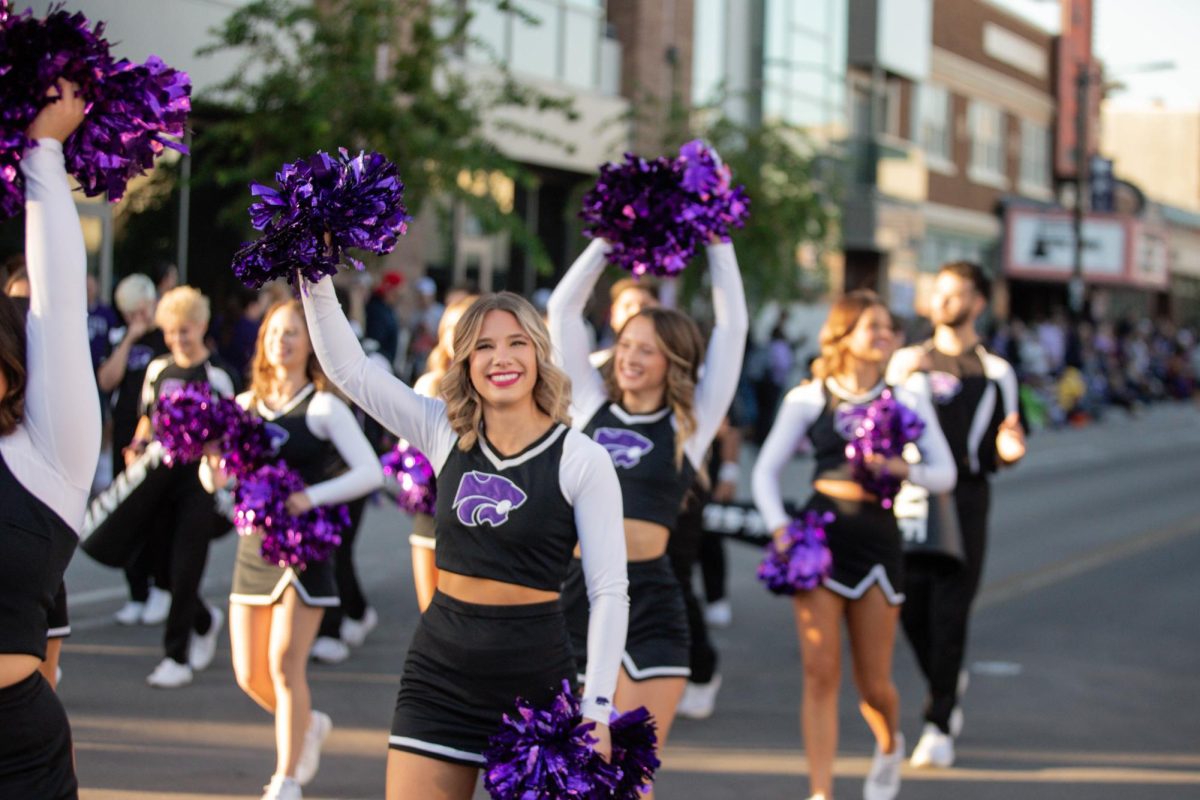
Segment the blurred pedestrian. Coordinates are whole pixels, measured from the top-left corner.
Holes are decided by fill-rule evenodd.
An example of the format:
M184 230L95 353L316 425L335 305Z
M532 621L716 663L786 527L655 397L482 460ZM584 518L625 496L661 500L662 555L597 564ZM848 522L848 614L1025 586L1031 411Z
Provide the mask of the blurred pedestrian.
M950 767L955 761L954 739L961 732L963 715L960 705L970 609L980 583L987 546L987 523L990 504L989 476L1001 465L1018 462L1025 454L1025 441L1018 414L1016 375L1008 362L983 348L976 326L990 298L990 282L981 267L968 261L945 264L936 276L929 314L935 327L932 339L897 352L888 370L889 383L901 383L917 372L928 374L938 420L954 456L958 477L953 497L962 536L963 562L958 563L924 553L908 555L905 566L903 625L927 685L923 731L910 759L915 767Z

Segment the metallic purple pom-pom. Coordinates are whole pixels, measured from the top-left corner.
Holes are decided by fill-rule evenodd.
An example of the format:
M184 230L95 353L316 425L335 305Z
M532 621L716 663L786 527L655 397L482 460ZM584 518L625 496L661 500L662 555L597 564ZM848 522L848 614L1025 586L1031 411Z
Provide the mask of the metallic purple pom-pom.
M93 26L82 13L70 14L55 5L44 19L35 18L29 10L16 14L6 11L0 19L0 218L21 212L24 190L18 164L25 150L33 145L24 132L48 101L46 94L60 77L75 83L88 104L86 121L64 142L65 168L78 179L88 197L107 192L112 202L121 198L130 179L150 168L164 146L184 150L165 136L183 136L186 115L190 108L190 84L186 74L169 68L153 55L144 65L112 59L109 43L103 38L104 23Z
M261 418L237 407L238 413L231 415L227 422L222 444L223 467L226 473L239 480L275 458L278 448L278 444Z
M802 517L792 520L786 528L782 547L774 541L768 543L762 560L757 569L757 578L774 594L793 595L800 591L807 591L816 588L832 573L832 555L827 543L825 527L833 522L835 518L831 512L806 511Z
M234 255L233 272L247 287L258 288L277 277L293 281L297 269L311 283L333 274L344 260L358 270L364 265L346 252L353 247L379 254L391 252L400 236L407 232L408 215L403 202L403 185L395 165L376 152L351 155L342 147L335 156L320 151L311 157L283 165L277 173L278 190L255 182L249 188L256 199L248 209L252 225L264 234L258 240L246 244Z
M877 475L865 466L868 457L877 455L886 458L901 456L906 445L917 442L926 425L916 412L896 400L890 389L885 389L878 398L865 406L839 408L838 424L839 430L851 430L853 439L846 445L846 456L852 467L854 479L880 498L883 508L890 508L901 484L900 479L883 471Z
M229 420L236 414L236 405L226 399L215 395L207 383L199 382L185 385L160 399L152 418L156 438L164 448L164 461L168 466L198 462L203 455L204 445L222 439Z
M347 506L318 506L295 517L285 508L288 497L307 488L301 476L282 462L263 466L240 479L235 489L234 523L240 535L262 532L261 556L270 563L302 569L308 564L327 560L341 543L340 532L350 525Z
M595 786L592 797L596 800L638 800L648 789L661 762L657 756L656 722L646 707L640 707L631 711L619 714L614 712L609 724L612 746L612 757L609 764L597 757L594 762Z
M596 741L587 735L595 723L582 721L578 699L572 693L568 682L564 681L562 690L547 709L538 709L522 698L516 699L516 713L504 715L499 731L489 739L489 749L485 753L484 786L494 800L557 800L561 798L591 798L594 785L592 776L594 753L590 745Z
M731 188L729 169L719 162L711 148L696 140L685 145L677 158L646 160L627 153L624 162L603 165L595 187L585 195L581 215L585 236L606 239L611 245L608 261L638 276L651 273L661 276L674 276L684 269L696 252L707 244L712 236L728 241L730 228L743 226L748 213L748 203L742 187Z
M93 196L105 193L111 203L121 199L130 180L152 168L155 158L168 147L186 154L187 147L167 137L183 138L190 107L191 83L187 73L168 67L158 56L151 56L144 64L135 64L124 59L112 65L105 77L85 124L65 142L64 148L67 170L78 180L86 195Z
M385 476L395 481L397 489L395 497L400 508L410 513L434 514L436 509L436 480L432 466L426 456L405 440L400 440L395 448L381 457L381 463Z

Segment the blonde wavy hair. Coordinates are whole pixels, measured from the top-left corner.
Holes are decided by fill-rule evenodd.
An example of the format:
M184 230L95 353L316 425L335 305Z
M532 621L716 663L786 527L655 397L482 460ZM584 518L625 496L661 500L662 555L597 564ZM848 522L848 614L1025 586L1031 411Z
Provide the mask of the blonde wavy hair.
M439 321L437 332L437 343L427 356L426 371L421 377L430 376L433 383L433 390L435 394L439 391L440 382L450 368L454 352L452 326L456 326L468 307L477 300L480 295L470 294L459 299L445 308ZM447 333L451 335L450 346L446 346Z
M814 378L820 380L843 373L847 367L847 338L865 312L876 307L883 308L890 315L890 311L880 296L873 291L865 289L858 289L847 293L833 303L828 316L820 331L819 338L820 354L813 362L811 371Z
M676 421L675 452L676 469L683 467L684 444L697 428L694 410L695 393L705 349L703 337L698 327L691 318L677 310L654 307L644 309L627 320L618 336L618 345L623 332L634 319L647 318L653 325L656 343L666 358L667 362L664 391L666 405L671 409ZM619 401L622 396L615 374L616 347L612 356L600 369L610 400Z
M478 341L486 315L493 311L503 311L511 314L530 339L535 349L537 377L532 393L537 408L557 422L569 425L570 381L566 374L553 364L551 339L544 322L532 304L521 296L508 292L482 295L472 303L457 323L450 364L440 383L440 395L446 404L447 416L454 431L459 437L459 450L469 451L477 442L482 420L482 401L471 380L469 360Z
M155 312L155 322L160 328L167 327L170 323L186 320L205 326L210 322L210 300L194 287L183 285L170 290L162 295L158 302Z
M301 329L308 343L309 352L305 368L306 376L317 391L330 391L330 384L318 361L308 337L303 307L299 300L290 299L277 302L268 308L261 321L256 340L256 345L249 371L250 384L249 391L253 399L262 400L269 394L276 381L275 368L268 362L264 342L270 320L275 314L290 310L299 317Z

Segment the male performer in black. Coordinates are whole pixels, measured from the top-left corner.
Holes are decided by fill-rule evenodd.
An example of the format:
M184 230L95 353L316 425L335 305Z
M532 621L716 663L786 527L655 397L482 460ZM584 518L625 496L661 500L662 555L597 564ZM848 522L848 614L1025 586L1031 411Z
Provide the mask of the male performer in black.
M962 563L917 553L906 556L902 624L928 685L924 731L911 756L913 767L950 767L954 761L954 739L963 727L959 696L965 689L964 659L969 613L981 579L987 543L987 519L990 499L989 476L999 465L1016 463L1025 453L1025 439L1018 417L1018 388L1014 371L1007 361L985 350L979 339L975 324L988 305L991 283L978 264L954 262L943 265L936 278L929 311L934 330L932 339L896 352L888 368L888 383L895 385L914 371L927 372L939 421L956 460L959 478L953 494L963 541Z

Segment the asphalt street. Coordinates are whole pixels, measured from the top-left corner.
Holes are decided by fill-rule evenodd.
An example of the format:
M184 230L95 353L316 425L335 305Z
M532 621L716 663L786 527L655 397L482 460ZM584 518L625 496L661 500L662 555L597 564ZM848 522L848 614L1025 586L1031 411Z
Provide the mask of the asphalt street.
M901 798L1148 800L1200 797L1200 628L1200 413L1195 406L1166 406L1132 419L1120 413L1086 429L1045 432L1032 437L1027 462L996 479L990 555L969 649L970 686L964 702L966 721L955 769L906 771ZM73 723L83 800L219 800L258 797L274 766L273 722L235 687L224 639L214 665L186 689L149 690L143 681L161 657L161 628L117 626L111 617L125 597L121 576L77 554L68 573L74 634L64 648L61 694ZM723 687L712 719L677 722L657 786L659 800L749 800L806 797L807 782L798 726L800 672L790 602L768 595L753 578L758 551L733 542L729 550L733 626L713 633L722 656ZM359 550L360 573L382 625L344 665L310 667L315 704L332 715L335 726L318 775L304 795L317 800L382 798L387 732L404 652L417 618L407 540L409 521L394 509L381 505L369 509ZM838 798L860 797L872 744L848 679L843 683ZM922 690L914 662L901 636L895 669L910 748L919 735ZM204 590L210 602L223 603L229 590L234 543L232 535L213 547ZM810 465L800 459L788 475L793 486L803 487Z

